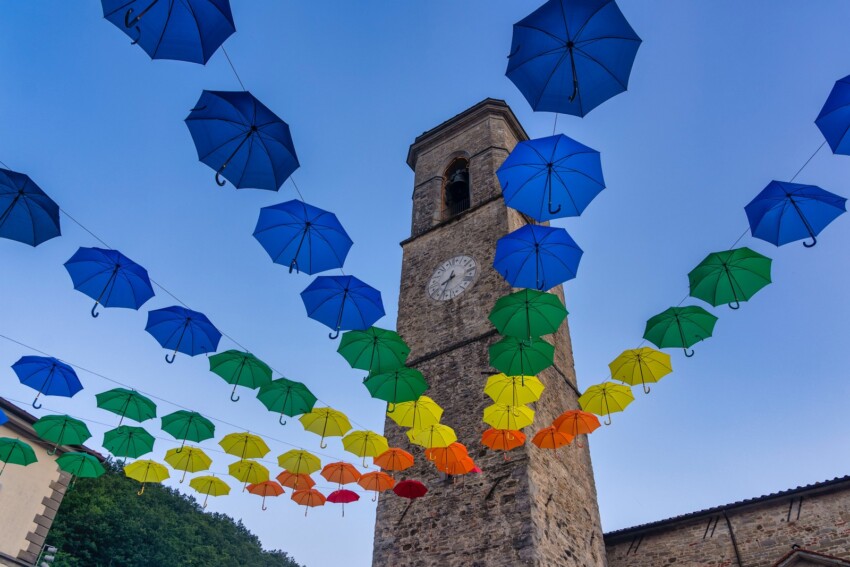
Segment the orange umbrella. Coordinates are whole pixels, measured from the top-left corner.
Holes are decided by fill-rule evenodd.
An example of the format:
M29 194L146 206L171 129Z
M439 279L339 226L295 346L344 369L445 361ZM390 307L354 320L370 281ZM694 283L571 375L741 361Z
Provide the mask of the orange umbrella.
M315 484L315 482L310 475L304 474L294 474L287 471L282 471L276 478L277 480L282 486L291 488L294 490L298 490L299 488L306 489L312 488Z
M456 461L448 463L445 467L437 464L437 469L448 475L457 476L465 475L472 472L477 467L471 457L467 456Z
M438 470L447 474L464 474L471 471L474 463L470 465L471 459L465 446L458 442L454 442L447 447L443 448L434 448L430 450L428 457L435 465ZM458 473L450 472L450 470L459 471L465 471Z
M504 452L517 448L525 443L526 437L521 431L505 429L496 429L490 428L483 433L481 442L490 449ZM503 459L509 460L506 452Z
M313 489L306 489L293 492L290 498L300 505L305 506L305 518L309 507L323 506L326 500L325 496L317 490Z
M272 481L267 481L255 484L250 484L246 489L252 494L263 496L262 506L262 510L266 512L265 500L267 496L276 497L284 493L284 490L282 486L276 482Z
M363 474L358 481L359 485L366 490L372 491L376 492L372 500L373 502L377 500L378 493L391 489L395 484L395 480L389 475L382 472L376 471Z
M573 438L566 434L561 432L554 426L549 426L537 432L531 441L541 449L556 449L570 443Z
M359 471L351 464L343 462L335 462L327 465L323 468L320 474L327 480L331 482L335 482L341 485L356 482L360 479L361 475Z
M555 419L552 425L560 432L574 438L581 434L590 434L601 425L598 418L594 414L579 410L570 410L565 412ZM577 440L576 445L581 448L582 446Z
M414 462L414 457L410 453L398 448L391 448L373 459L374 464L385 470L393 471L402 471L413 466Z

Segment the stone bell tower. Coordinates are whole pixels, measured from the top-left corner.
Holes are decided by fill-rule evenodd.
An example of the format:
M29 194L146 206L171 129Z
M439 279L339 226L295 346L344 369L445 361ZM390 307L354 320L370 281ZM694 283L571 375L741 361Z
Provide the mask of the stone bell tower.
M606 562L589 450L574 444L556 451L541 450L529 443L533 432L549 424L560 412L578 407L570 338L566 324L551 339L556 346L555 365L538 376L547 387L535 408L537 414L526 445L509 453L510 461L481 445L483 409L492 403L483 391L487 376L497 372L488 365L488 346L500 339L487 317L497 298L513 291L492 266L497 239L530 221L505 205L495 172L516 144L528 137L505 101L487 99L416 138L409 151L407 163L415 171L411 237L402 242L403 255L397 329L412 348L408 365L422 371L431 386L427 394L446 410L441 422L452 427L483 472L447 480L424 457L422 448L409 446L404 430L387 418L386 433L391 445L412 451L418 464L396 477L421 479L430 491L401 518L408 502L391 494L382 497L378 506L372 566L512 566L604 566ZM554 292L563 297L560 286Z

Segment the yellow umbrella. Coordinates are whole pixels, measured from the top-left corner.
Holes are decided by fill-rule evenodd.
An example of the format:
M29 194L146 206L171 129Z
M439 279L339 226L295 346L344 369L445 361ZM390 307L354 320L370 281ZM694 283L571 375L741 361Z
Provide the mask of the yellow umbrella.
M240 460L260 458L264 457L270 450L264 440L258 436L247 432L241 433L232 433L225 436L219 443L226 453L239 457Z
M185 447L172 449L168 450L164 460L176 470L185 471L179 482L182 483L185 479L186 473L191 472L193 473L209 469L212 461L202 450L196 447L184 446Z
M496 404L507 404L518 406L534 402L539 399L545 387L539 379L533 376L509 376L501 373L489 377L484 391Z
M520 430L532 424L534 419L535 412L530 408L523 405L515 405L498 403L485 408L484 412L483 421L494 429L507 430Z
M447 447L457 440L457 436L451 427L441 424L435 424L421 429L408 431L408 437L414 443L427 449Z
M217 497L218 496L230 494L230 487L223 481L213 476L200 476L190 480L189 485L198 492L206 496L201 507L206 508L207 502L209 496Z
M609 364L612 378L633 386L639 383L643 385L644 392L648 394L651 389L645 384L656 382L664 376L672 372L670 355L648 347L638 348L639 349L626 350Z
M366 430L364 431L354 431L345 436L342 440L343 446L345 450L363 458L363 467L367 467L366 456L375 457L383 453L389 449L387 439L383 436L373 431Z
M611 425L611 413L623 411L634 399L631 389L627 386L610 382L604 382L604 383L591 386L580 396L578 400L580 405L583 410L602 416L607 416L604 424Z
M159 483L170 477L167 468L163 465L151 460L138 460L124 467L124 471L126 476L141 483L141 489L137 492L138 496L143 494L147 483Z
M315 408L310 412L303 415L299 418L305 430L321 436L320 448L328 448L324 441L324 437L342 436L351 429L351 425L347 417L341 412L328 407L323 407L319 408Z
M395 404L394 412L386 412L388 416L400 426L409 428L418 429L424 428L439 423L443 413L443 409L431 398L423 395L414 401Z
M254 461L248 460L241 460L229 465L228 469L230 475L244 483L243 492L248 483L255 484L268 481L270 477L268 469L262 465Z
M291 473L297 475L309 475L321 469L322 465L320 459L308 451L302 450L290 450L278 456L278 465L282 468Z

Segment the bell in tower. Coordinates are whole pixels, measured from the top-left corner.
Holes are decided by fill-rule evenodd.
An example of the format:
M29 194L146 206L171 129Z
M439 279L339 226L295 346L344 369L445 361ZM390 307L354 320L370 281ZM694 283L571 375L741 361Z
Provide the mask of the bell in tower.
M470 208L470 191L468 161L464 159L456 159L449 167L446 172L446 180L444 200L444 218L450 218Z

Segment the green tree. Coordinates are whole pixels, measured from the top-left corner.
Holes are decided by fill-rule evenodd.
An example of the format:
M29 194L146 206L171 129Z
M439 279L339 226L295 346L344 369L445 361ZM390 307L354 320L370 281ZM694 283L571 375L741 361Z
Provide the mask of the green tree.
M138 484L124 476L120 463L107 462L107 474L97 479L81 479L66 493L48 537L50 544L60 548L55 563L58 567L234 567L301 567L286 553L280 550L264 551L259 540L240 522L220 513L204 513L194 498L162 485L149 485L141 497L137 496Z

